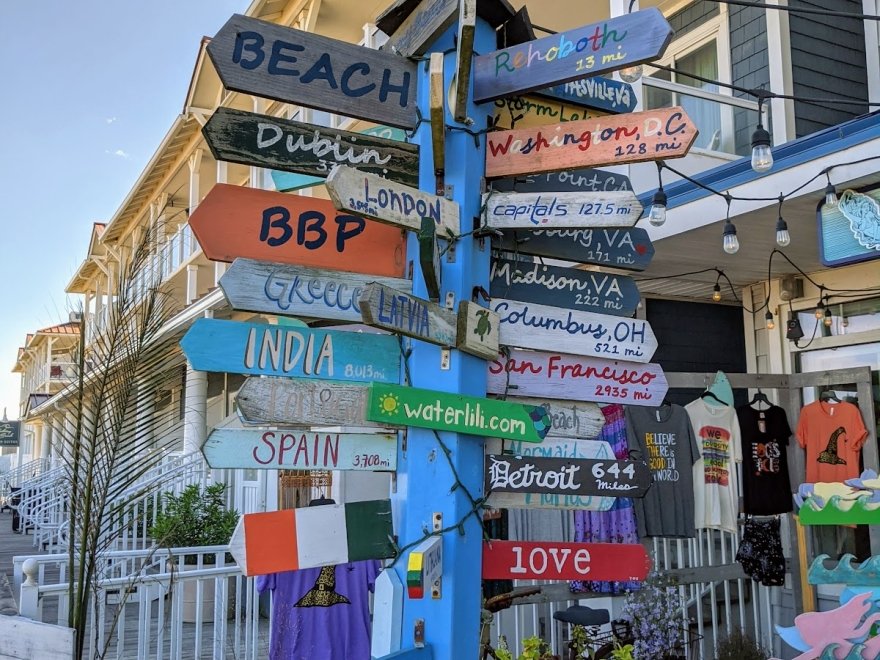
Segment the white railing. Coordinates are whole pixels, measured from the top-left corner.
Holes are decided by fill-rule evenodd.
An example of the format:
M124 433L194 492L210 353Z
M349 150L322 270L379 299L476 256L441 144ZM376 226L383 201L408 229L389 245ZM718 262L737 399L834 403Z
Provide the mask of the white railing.
M254 578L244 578L236 565L228 562L226 545L197 548L152 549L108 553L91 602L87 657L121 658L201 658L254 660L267 657L271 619L260 616L261 603ZM69 585L64 578L67 565L67 555L14 557L15 575L19 590L21 616L49 623L67 625ZM57 577L55 582L45 583L48 576Z
M11 488L19 488L27 481L33 479L42 473L50 469L52 465L52 459L48 457L33 460L0 475L0 507L5 507L10 505Z

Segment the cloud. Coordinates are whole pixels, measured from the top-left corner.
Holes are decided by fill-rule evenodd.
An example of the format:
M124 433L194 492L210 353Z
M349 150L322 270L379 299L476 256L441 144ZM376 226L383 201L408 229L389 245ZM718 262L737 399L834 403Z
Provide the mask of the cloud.
M117 119L114 115L114 117L110 117L105 119L106 124L111 124L117 121Z
M105 150L105 154L110 154L122 158L127 159L130 157L128 153L121 149L116 149L115 151Z

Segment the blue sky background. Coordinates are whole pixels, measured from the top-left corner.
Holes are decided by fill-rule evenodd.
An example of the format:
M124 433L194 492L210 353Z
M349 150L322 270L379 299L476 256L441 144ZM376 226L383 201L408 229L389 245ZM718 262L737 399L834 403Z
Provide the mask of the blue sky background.
M10 419L18 416L19 376L11 373L17 350L29 332L64 321L80 297L69 300L63 290L85 256L93 222L110 220L182 108L202 35L214 35L231 14L245 11L250 0L76 0L45 0L22 2L0 2L0 127L0 222L4 231L0 247L0 298L3 312L0 324L0 408L7 407Z

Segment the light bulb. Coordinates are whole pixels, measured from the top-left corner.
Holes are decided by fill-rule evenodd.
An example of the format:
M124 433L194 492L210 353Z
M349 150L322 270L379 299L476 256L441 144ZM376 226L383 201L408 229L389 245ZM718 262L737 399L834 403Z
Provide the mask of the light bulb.
M835 207L838 203L838 199L835 187L829 182L826 187L825 192L825 205Z
M659 227L663 225L666 221L667 203L667 197L661 186L661 188L653 195L652 205L650 209L648 218L651 225Z
M766 327L767 330L772 330L775 328L775 324L772 312L767 311L765 315Z
M732 222L728 219L725 223L723 234L723 250L729 254L735 254L739 249L739 242L736 233L736 229Z
M820 320L824 318L825 312L825 304L821 299L817 304L814 314L815 318Z
M722 296L720 286L716 283L713 288L712 300L715 302L721 302Z
M770 144L771 144L769 132L759 123L753 133L751 142L752 148L751 167L755 172L762 173L771 169L774 161Z
M833 323L833 317L830 308L826 308L824 315L824 325L827 327L831 327Z
M779 247L785 247L789 245L791 241L791 238L785 220L780 216L777 221L776 226L776 242Z
M618 76L623 82L630 83L635 83L642 77L643 71L642 65L634 65L618 70Z

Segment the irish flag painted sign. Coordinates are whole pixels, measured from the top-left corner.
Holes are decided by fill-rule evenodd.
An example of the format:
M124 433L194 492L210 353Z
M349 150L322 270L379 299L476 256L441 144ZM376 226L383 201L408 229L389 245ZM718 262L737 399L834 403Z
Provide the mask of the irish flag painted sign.
M380 559L394 556L395 552L391 542L393 532L390 500L375 500L336 505L328 505L242 515L230 541L230 552L246 576L263 575L278 572L331 565L369 559Z
M426 428L467 434L533 442L541 442L547 434L551 425L550 416L543 407L511 403L503 401L416 388L372 382L370 388L367 409L367 419L385 424Z

